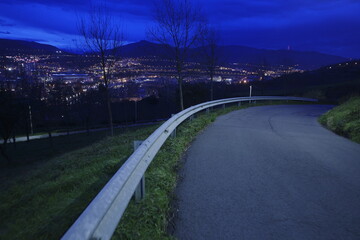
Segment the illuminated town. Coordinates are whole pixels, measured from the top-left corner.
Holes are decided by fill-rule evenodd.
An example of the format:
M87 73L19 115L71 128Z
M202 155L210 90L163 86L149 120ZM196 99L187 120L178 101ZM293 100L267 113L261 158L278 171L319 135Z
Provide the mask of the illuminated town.
M0 73L0 91L4 91L21 92L25 85L35 85L41 87L41 100L47 102L52 98L54 94L60 92L60 96L57 100L65 101L70 104L87 92L93 90L98 89L101 82L101 70L95 56L89 56L85 55L81 56L71 54L67 54L60 51L55 55L11 55L0 58L4 67ZM132 100L137 101L149 96L153 95L157 96L157 89L167 84L173 85L177 85L174 62L162 59L154 56L155 57L126 58L116 61L114 67L110 85L112 101ZM278 77L284 74L303 71L296 66L292 67L278 66L264 66L248 64L231 63L223 66L217 66L215 71L214 82L223 83L229 85L234 85L247 84L253 81L260 81L267 80ZM184 81L188 83L210 82L207 72L201 64L196 62L187 62Z

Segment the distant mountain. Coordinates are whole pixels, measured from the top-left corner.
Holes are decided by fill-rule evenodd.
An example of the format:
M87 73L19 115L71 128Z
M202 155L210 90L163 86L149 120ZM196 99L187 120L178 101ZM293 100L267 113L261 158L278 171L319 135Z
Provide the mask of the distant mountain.
M259 49L241 46L220 46L217 48L222 63L231 63L267 65L294 65L298 64L300 68L308 70L317 68L328 65L347 61L348 59L342 57L331 55L315 52L308 52L288 50L273 50ZM168 46L145 41L141 41L139 42L130 44L120 47L120 54L125 57L157 56L162 58L169 57L168 50ZM200 61L199 53L201 48L192 49L189 53L191 60Z
M0 39L0 54L12 55L19 54L30 54L34 55L49 54L55 54L61 50L55 47L50 45L27 41L20 40Z
M135 57L154 56L163 57L168 56L168 46L166 45L158 44L150 42L144 40L142 41L125 45L120 47L119 52L120 53L122 57Z
M312 69L316 69L327 65L334 64L342 62L349 60L342 57L331 55L315 52L298 51L288 50L273 50L259 49L247 47L239 46L223 46L219 48L219 50L225 60L228 62L249 63L265 65L296 65L298 64L300 68L308 70Z
M311 52L279 50L269 50L240 46L219 46L218 49L221 63L257 64L258 65L294 65L298 64L301 69L309 70L316 69L320 67L347 61L348 59L341 57L315 52ZM34 55L41 54L55 54L62 50L50 45L33 42L18 40L0 39L0 54L14 55L15 54L30 54ZM124 57L137 57L156 56L162 58L170 58L169 50L169 46L145 41L142 41L126 45L119 48L119 53ZM196 48L189 51L190 60L195 61L201 61L200 53L202 48Z

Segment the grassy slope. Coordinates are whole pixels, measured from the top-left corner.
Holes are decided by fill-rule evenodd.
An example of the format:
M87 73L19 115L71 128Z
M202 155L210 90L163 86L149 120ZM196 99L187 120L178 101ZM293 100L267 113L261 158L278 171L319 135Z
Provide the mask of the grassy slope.
M24 178L19 178L12 183L10 187L0 193L0 214L1 218L0 231L0 239L58 239L84 209L91 199L95 197L98 192L132 152L132 141L136 139L141 139L146 137L154 131L157 126L152 126L125 133L111 138L109 137L82 149L76 150L51 159L30 173Z
M319 120L322 124L331 130L338 134L349 138L356 142L360 143L360 97L353 97L344 103L334 108L325 114L320 117Z
M132 141L144 139L155 130L157 125L127 132L111 138L106 138L89 146L52 158L24 177L18 177L0 193L0 239L59 239L68 228L132 152ZM201 114L191 122L188 121L179 126L176 139L169 139L161 149L146 173L146 198L137 204L131 202L114 235L113 239L171 239L166 230L170 216L171 202L173 198L172 193L177 181L177 171L180 157L197 134L220 115L239 108L229 107L224 110L218 110L208 115Z

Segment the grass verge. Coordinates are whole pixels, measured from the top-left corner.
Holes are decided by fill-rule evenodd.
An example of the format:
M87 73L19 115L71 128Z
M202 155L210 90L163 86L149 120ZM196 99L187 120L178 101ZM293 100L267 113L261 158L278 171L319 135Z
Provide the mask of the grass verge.
M360 143L360 97L353 97L344 103L334 108L323 115L319 118L319 122L325 126L329 129L340 135L347 137L356 142Z
M0 239L59 239L71 225L132 152L132 140L142 140L147 138L159 125L135 129L133 129L113 137L107 137L86 147L69 152L42 162L37 168L11 182L0 194ZM167 227L170 216L174 190L177 180L177 171L180 166L179 159L198 133L216 119L218 116L240 108L234 106L215 110L209 114L199 114L194 120L184 122L177 130L177 137L169 139L164 145L159 152L146 173L146 198L139 203L130 202L128 207L112 239L173 239L167 232Z
M118 135L114 137L107 137L86 147L52 158L42 164L24 176L19 176L9 184L0 194L0 239L59 239L106 183L132 152L132 140L145 138L150 134L159 126L157 125L129 131Z

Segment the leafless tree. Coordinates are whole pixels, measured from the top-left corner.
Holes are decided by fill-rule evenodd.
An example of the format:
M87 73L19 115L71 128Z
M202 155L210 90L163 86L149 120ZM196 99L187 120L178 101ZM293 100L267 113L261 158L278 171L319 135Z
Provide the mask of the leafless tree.
M200 39L200 43L203 57L203 63L208 74L210 78L210 101L214 100L214 96L213 83L216 70L220 60L220 55L218 46L220 41L220 36L217 30L208 25L207 25Z
M93 7L88 16L80 18L78 27L79 31L83 38L85 44L85 48L87 49L97 56L101 70L103 83L105 88L105 96L107 108L108 109L109 125L111 136L114 134L110 95L109 86L111 79L111 74L114 70L114 66L120 55L119 49L123 44L123 33L115 19L110 15L109 11L105 5L98 5L100 6Z
M190 47L193 47L203 32L204 25L202 16L198 7L197 7L189 0L159 0L155 5L156 8L154 17L155 25L148 30L150 38L160 43L168 46L169 52L175 63L175 65L179 90L180 106L181 110L184 109L182 84L183 84L185 66L185 62L187 59Z

